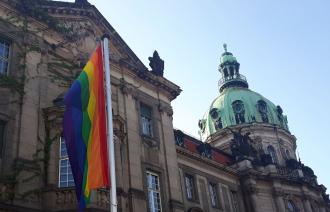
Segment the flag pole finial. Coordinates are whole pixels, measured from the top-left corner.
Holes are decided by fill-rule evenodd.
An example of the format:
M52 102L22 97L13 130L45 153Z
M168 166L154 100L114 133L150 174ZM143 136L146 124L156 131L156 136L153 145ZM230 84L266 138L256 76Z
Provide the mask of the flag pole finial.
M104 33L101 38L103 40L106 38L110 40L110 35L106 33Z

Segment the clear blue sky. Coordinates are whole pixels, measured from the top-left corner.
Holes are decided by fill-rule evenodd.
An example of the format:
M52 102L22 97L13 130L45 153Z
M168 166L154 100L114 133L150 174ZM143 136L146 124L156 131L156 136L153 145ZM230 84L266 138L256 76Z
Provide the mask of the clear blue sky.
M330 189L330 166L328 160L330 145L330 43L330 1L324 0L293 0L289 1L241 0L228 1L222 0L207 0L203 1L181 0L146 0L132 1L124 0L112 1L90 0L100 11L147 67L148 59L156 48L165 62L165 77L179 85L184 92L173 102L174 112L174 126L198 138L198 130L197 123L218 93L217 85L220 75L217 70L220 55L223 51L222 44L228 43L228 50L236 56L241 65L240 72L246 76L251 89L258 92L276 104L281 106L288 117L290 130L297 138L298 151L303 162L312 168L318 177L318 182L324 184Z

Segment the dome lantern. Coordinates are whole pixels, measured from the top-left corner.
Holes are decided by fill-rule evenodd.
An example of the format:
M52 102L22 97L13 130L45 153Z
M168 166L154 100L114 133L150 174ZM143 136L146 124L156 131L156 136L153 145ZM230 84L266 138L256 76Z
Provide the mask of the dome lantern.
M227 51L227 46L225 43L223 46L225 51L221 56L220 60L219 71L221 74L221 78L218 83L219 87L219 91L222 92L225 88L232 87L239 87L248 88L248 84L246 78L246 77L239 73L239 69L240 65L237 61L237 60L233 55L233 54Z

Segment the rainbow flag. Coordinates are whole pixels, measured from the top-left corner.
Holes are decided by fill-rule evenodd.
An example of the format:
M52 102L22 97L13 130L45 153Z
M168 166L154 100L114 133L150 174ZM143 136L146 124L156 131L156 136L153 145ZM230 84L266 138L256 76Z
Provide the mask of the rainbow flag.
M84 68L67 93L64 100L65 106L65 110L63 124L63 134L66 142L67 150L75 183L76 189L77 199L79 203L79 208L82 209L89 203L90 191L92 189L109 186L109 182L107 149L106 128L105 98L104 87L104 75L102 51L101 44L94 52Z

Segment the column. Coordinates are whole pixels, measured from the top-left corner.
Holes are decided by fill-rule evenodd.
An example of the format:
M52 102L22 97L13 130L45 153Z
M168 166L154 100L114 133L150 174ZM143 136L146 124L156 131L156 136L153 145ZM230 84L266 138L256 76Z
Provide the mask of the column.
M324 206L322 205L320 208L320 212L326 212L326 210Z

